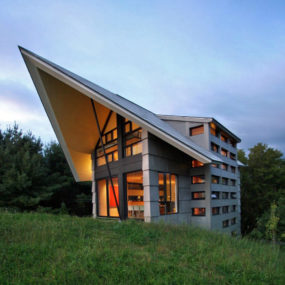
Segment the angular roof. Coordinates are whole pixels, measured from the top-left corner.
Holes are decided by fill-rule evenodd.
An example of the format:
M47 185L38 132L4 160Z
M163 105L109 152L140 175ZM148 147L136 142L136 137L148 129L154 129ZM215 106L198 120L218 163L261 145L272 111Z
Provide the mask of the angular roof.
M156 115L150 111L85 79L45 59L26 49L19 47L21 53L29 71L57 137L66 157L76 181L82 181L91 180L91 165L83 167L88 154L91 160L90 154L94 148L95 144L91 147L96 138L85 137L87 132L86 126L91 125L92 119L84 119L88 114L91 104L87 105L85 98L81 98L85 96L94 100L102 109L107 108L133 121L151 133L190 156L204 163L219 162L223 162L219 157L207 150L197 145L190 139L182 135L167 123L162 120ZM80 134L82 143L83 144L87 138L91 144L83 150L78 145L73 148L71 138L78 140L78 136L75 138L70 125L68 131L65 131L69 115L72 121L72 116L77 117L76 111L84 108L85 105L86 114L81 110L80 120L88 120L79 126L78 119L73 121L74 126ZM74 105L66 106L70 111L65 111L65 107L73 97L65 97L65 101L59 101L60 94L59 90L63 90L63 88L73 88L65 92L71 94L73 89L80 94L80 100L74 99ZM90 127L89 133L95 132L94 128ZM86 132L80 132L80 127L86 130ZM62 116L62 112L66 112L65 116ZM77 93L74 97L79 98ZM84 173L88 170L88 175ZM55 86L58 86L57 90Z

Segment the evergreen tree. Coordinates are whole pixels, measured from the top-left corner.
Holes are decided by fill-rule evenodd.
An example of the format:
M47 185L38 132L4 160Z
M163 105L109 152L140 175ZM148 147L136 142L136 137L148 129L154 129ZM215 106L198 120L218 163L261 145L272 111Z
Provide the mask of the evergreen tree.
M0 141L0 207L16 208L22 210L32 210L36 208L41 201L49 199L53 193L50 191L46 191L45 183L46 181L46 170L42 154L43 146L41 140L36 138L30 133L24 134L16 124L12 127L8 127L6 131L1 132Z
M243 150L238 152L238 159L247 165L241 168L241 195L242 233L246 234L252 231L257 226L257 222L270 208L271 203L278 200L282 195L285 188L285 160L282 158L283 154L279 151L271 148L264 144L259 143L251 149L247 158Z

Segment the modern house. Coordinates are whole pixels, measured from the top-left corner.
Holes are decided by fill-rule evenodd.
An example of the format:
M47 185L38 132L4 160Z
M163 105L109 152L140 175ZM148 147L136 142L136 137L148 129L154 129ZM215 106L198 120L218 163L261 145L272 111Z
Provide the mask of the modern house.
M76 181L92 181L92 190L93 216L121 219L140 219L146 222L160 221L189 224L219 231L240 234L240 185L236 146L241 140L213 118L157 115L120 96L109 91L21 47L20 51L60 144Z

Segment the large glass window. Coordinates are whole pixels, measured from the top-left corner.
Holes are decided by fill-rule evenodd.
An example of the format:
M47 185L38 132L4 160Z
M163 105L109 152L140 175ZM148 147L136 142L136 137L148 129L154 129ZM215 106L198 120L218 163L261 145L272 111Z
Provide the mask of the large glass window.
M98 204L98 215L100 216L107 217L119 217L118 209L117 208L114 193L115 192L118 204L119 204L119 193L118 182L118 178L114 177L112 180L114 188L114 192L113 191L111 181L107 179L102 179L97 181Z
M138 125L133 122L129 121L126 118L124 125L124 154L126 157L136 155L140 153L142 153L142 144L141 140L142 130Z
M177 179L176 175L167 173L159 173L159 200L160 214L163 215L177 213L178 211L177 187Z
M128 213L128 218L143 219L144 217L144 199L143 180L143 176L142 171L138 171L138 172L127 173L125 177L126 181L127 191Z
M118 146L117 137L118 139L117 132L117 128L115 128L102 135L102 139L105 150L107 156L108 162L117 161L118 159ZM101 166L106 164L106 160L104 154L103 148L100 140L95 150L96 160L96 166Z

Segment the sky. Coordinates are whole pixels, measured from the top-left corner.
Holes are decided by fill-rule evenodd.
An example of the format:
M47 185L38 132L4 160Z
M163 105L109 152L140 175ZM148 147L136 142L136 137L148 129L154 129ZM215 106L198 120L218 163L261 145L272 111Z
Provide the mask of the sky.
M285 152L285 1L248 1L244 0L210 1L179 1L157 0L71 1L34 1L0 0L0 128L4 129L16 121L22 129L31 131L45 142L55 140L55 136L17 46L22 46L64 67L85 78L146 108L155 113L163 114L213 117L243 140L238 148L248 149L261 142Z

